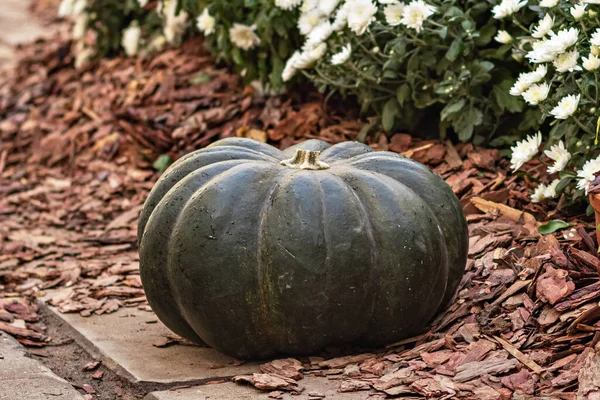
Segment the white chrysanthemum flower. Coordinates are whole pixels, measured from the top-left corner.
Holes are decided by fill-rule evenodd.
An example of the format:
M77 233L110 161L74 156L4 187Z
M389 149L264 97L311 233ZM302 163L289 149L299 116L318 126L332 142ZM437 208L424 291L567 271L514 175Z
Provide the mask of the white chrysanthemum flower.
M301 5L300 10L302 13L308 13L309 11L316 10L318 6L319 0L304 0Z
M593 4L600 4L600 0L581 0L584 2L582 3Z
M72 11L72 15L77 16L84 12L87 5L87 0L75 0L73 3Z
M89 19L89 14L87 13L83 13L79 15L78 15L75 21L73 28L72 34L73 38L77 40L82 38L85 34L87 27Z
M143 8L144 7L147 5L149 0L137 0L137 2L139 5L139 6Z
M558 0L541 0L539 4L540 7L551 8L555 7L558 3Z
M492 10L495 19L500 19L504 18L513 14L519 10L527 4L527 0L521 0L523 1L515 0L502 0L501 3L493 7Z
M85 66L95 55L95 50L91 47L81 47L81 49L77 50L74 65L76 69L79 69ZM79 43L83 43L81 40Z
M582 18L585 13L586 5L587 4L578 4L572 7L571 7L569 11L576 21Z
M542 38L550 32L554 25L554 19L550 14L546 14L543 19L541 19L537 27L534 28L532 32L532 36L535 38Z
M595 46L600 46L600 28L599 28L591 35L590 42L591 44Z
M324 42L315 47L301 52L296 59L294 65L295 69L304 69L312 67L314 64L324 56L327 49L327 46Z
M296 74L297 70L297 69L296 65L300 56L300 52L299 51L295 51L291 57L288 60L282 72L282 80L285 82L289 81Z
M351 2L347 1L340 7L338 9L336 13L334 21L332 25L334 31L339 31L343 29L347 26L349 10L350 10Z
M404 4L399 2L395 2L387 5L384 10L384 14L387 25L394 26L400 25L403 14L405 6Z
M554 116L557 119L566 119L575 113L579 104L580 99L580 95L569 95L562 98L559 102L557 106L550 111L550 114Z
M136 55L138 51L139 47L139 42L141 34L141 29L134 20L123 32L122 39L121 43L124 49L126 54L131 57Z
M406 26L414 29L418 32L420 32L423 26L424 21L429 17L435 13L436 8L432 6L427 4L421 0L414 0L404 7L401 23Z
M275 0L275 3L276 7L286 10L290 10L298 6L302 3L302 0Z
M549 39L544 39L544 40L536 42L532 44L533 49L526 54L526 57L533 63L537 63L550 62L554 60L559 53L556 47L556 44Z
M62 0L59 6L57 14L60 17L64 17L68 16L72 14L74 0Z
M512 37L507 31L503 30L499 30L497 35L496 35L494 39L498 42L502 44L506 44L511 42L513 38Z
M398 0L378 0L379 4L386 5L391 4L398 3Z
M377 6L370 0L352 0L348 13L348 27L356 34L360 36L367 30L369 26L375 19L375 15L377 12Z
M545 199L552 199L558 197L556 190L557 187L560 182L560 179L555 179L547 186L543 194Z
M521 73L513 86L510 91L510 94L514 96L520 96L532 85L539 82L544 78L547 73L547 69L546 65L539 65L534 71L527 73Z
M579 31L577 28L571 28L567 29L559 30L556 34L550 33L551 41L556 48L559 54L565 51L570 47L576 43L578 39Z
M351 52L351 45L349 44L344 47L343 47L341 51L335 54L331 57L331 64L334 65L339 65L343 64L350 58Z
M584 69L588 71L596 71L600 66L600 58L596 55L594 55L590 53L588 57L582 57L583 62L582 64Z
M521 141L511 148L512 153L511 160L511 167L513 171L517 170L523 165L527 162L531 160L537 153L542 140L541 132L538 132L534 135L532 135Z
M585 194L588 194L590 184L595 180L596 176L595 176L600 170L600 156L595 159L589 160L585 163L580 171L578 171L577 176L579 180L577 184L577 188L581 190L585 190Z
M530 85L529 85L521 79L519 77L509 92L512 96L520 96L528 89Z
M260 44L260 38L256 35L255 31L256 27L255 25L250 26L238 23L234 23L232 27L229 30L230 39L233 44L237 47L244 50L248 50Z
M546 189L549 187L544 184L540 183L536 189L533 192L531 196L531 202L533 203L537 203L541 202L545 199L545 195Z
M540 82L546 75L547 73L547 66L545 65L538 65L534 71L527 73L523 75L523 79L527 82L531 84Z
M576 43L578 38L579 30L575 28L570 28L568 29L564 29L556 33L550 32L550 38L533 44L533 50L527 53L526 57L530 59L534 63L551 62L558 56L564 53L568 48Z
M540 84L534 84L522 94L523 97L526 102L531 105L536 105L545 100L548 96L550 89L550 85L546 83Z
M545 150L544 154L555 162L552 166L548 167L548 173L551 174L559 172L563 170L567 164L571 157L571 155L565 147L564 143L562 140L556 145L551 146L549 150Z
M335 9L338 5L340 1L341 0L320 0L318 4L318 8L322 15L323 15L329 18L332 14Z
M162 50L167 43L166 37L163 35L158 35L151 41L147 48L147 50L151 52L155 51L159 51Z
M332 26L329 21L325 21L313 29L308 36L306 41L303 47L306 50L314 47L325 41L330 37L333 32Z
M317 10L311 10L311 11L301 14L298 20L298 27L302 35L309 35L312 30L316 27L320 25L323 21L320 14Z
M178 43L186 30L188 14L184 11L180 10L179 14L176 14L177 8L177 1L172 0L160 2L156 12L164 18L163 33L168 42L172 44Z
M564 73L565 72L572 72L576 70L579 71L581 70L581 67L576 64L579 58L579 54L577 50L572 51L561 54L554 60L553 64L558 72Z
M208 8L205 8L202 13L198 16L197 21L197 28L206 35L210 35L215 32L215 28L216 22L214 17L209 14Z

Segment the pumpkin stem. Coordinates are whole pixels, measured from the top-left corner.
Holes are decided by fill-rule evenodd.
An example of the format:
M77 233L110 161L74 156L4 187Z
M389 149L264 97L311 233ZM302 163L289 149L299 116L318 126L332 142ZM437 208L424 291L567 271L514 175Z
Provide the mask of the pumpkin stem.
M328 169L331 167L329 165L319 160L320 151L312 151L300 149L297 149L293 157L287 160L281 161L281 165L296 169L311 170L321 170Z

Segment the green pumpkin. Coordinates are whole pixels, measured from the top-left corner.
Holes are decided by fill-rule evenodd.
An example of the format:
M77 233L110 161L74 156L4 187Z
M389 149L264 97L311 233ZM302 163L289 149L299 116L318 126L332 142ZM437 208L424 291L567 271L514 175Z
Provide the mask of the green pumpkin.
M449 186L428 168L410 159L391 152L376 152L364 144L347 142L332 146L319 140L310 140L283 151L263 143L243 138L229 138L189 154L176 162L162 175L146 201L139 223L140 263L141 278L150 304L162 322L177 334L196 342L204 342L231 356L242 358L262 358L277 354L308 354L317 352L330 344L354 343L367 346L381 346L418 333L452 297L463 275L468 247L467 225L460 204Z

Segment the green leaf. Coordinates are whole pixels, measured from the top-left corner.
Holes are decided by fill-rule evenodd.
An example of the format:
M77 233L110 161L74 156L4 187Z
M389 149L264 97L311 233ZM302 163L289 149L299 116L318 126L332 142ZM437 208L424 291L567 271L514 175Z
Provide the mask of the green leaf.
M463 43L461 39L460 38L456 38L452 43L450 47L446 53L445 57L449 60L453 62L457 59L459 55L463 48Z
M378 118L368 118L368 123L363 126L360 131L355 140L361 143L364 143L369 132L377 122Z
M460 99L447 104L441 112L441 121L444 121L450 115L460 111L463 107L465 104L465 100L466 99L462 98Z
M502 111L506 110L513 113L520 112L523 110L524 104L520 97L510 95L509 91L512 85L512 79L506 79L499 84L494 86L492 90L492 94L494 99Z
M467 111L463 113L457 118L453 118L453 128L457 133L460 140L464 142L470 140L473 134L474 127L480 125L483 120L483 114L480 110L471 106Z
M164 172L167 168L172 162L173 161L171 157L167 154L163 154L157 158L153 164L153 168L160 172L160 173Z
M486 61L476 62L472 64L471 69L472 76L471 81L471 85L479 85L483 83L488 82L491 78L489 71L494 67L493 63Z
M572 176L566 176L560 180L555 189L556 192L559 193L563 191L574 179Z
M447 37L448 33L448 28L449 27L445 26L440 29L439 34L440 38L445 39Z
M462 28L466 31L471 31L474 29L474 25L472 21L467 19L465 21L464 19L461 23Z
M559 220L552 220L542 225L538 228L539 233L543 235L549 234L570 227L574 225L573 223L569 223Z
M382 126L385 131L389 131L393 128L396 116L398 113L398 102L392 98L386 102L383 108L382 117Z
M491 42L497 31L496 24L491 20L489 23L483 26L480 30L480 36L476 40L476 45L481 47L485 46Z
M205 83L210 81L211 79L210 75L205 72L200 72L200 73L190 78L190 83L195 84Z
M399 87L396 94L397 94L397 100L400 106L401 107L402 107L407 99L409 99L410 93L410 89L409 85L405 83Z

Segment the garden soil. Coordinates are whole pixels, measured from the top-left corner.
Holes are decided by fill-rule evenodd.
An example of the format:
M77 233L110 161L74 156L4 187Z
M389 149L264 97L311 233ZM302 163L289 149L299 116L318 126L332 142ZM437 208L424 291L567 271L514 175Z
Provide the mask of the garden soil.
M531 203L528 195L537 182L549 182L544 165L533 160L525 168L528 174L512 175L500 151L447 141L421 140L403 133L385 133L364 129L353 103L329 102L309 87L294 87L285 95L266 97L258 87L243 86L237 77L215 63L203 49L201 39L189 40L180 48L138 58L117 57L93 62L76 71L71 40L62 34L21 47L17 66L0 77L0 329L10 334L91 399L139 398L151 388L130 387L65 337L58 325L40 311L36 302L52 289L49 302L64 313L77 313L90 318L125 307L149 309L140 280L136 241L137 216L151 187L169 162L224 137L249 137L284 148L311 137L334 143L361 138L377 150L391 150L427 164L447 182L462 202L469 223L470 247L466 272L454 301L422 334L380 349L339 348L307 358L277 360L261 365L261 374L234 377L235 382L251 384L276 398L286 391L298 391L298 380L307 375L337 379L340 393L374 388L383 396L406 396L413 398L509 399L513 394L561 399L586 399L599 395L600 372L595 366L600 360L600 265L593 221L575 207L567 213L560 211L561 204L543 205ZM546 221L562 219L571 225L543 236Z

